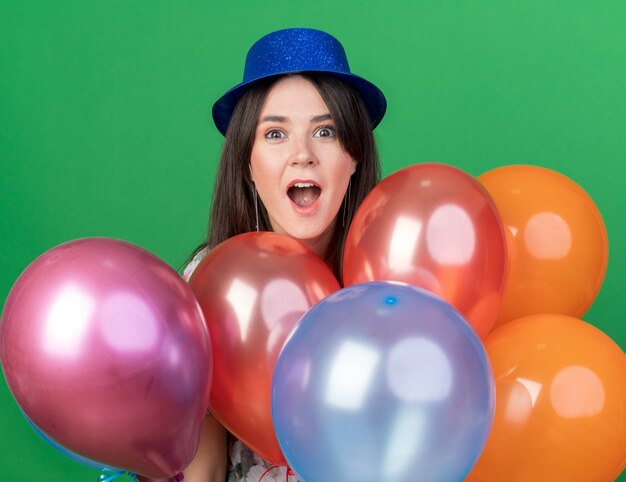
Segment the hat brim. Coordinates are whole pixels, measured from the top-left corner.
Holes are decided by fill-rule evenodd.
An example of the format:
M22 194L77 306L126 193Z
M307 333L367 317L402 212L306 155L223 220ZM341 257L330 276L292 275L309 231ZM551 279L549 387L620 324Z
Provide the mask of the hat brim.
M225 93L213 106L212 113L215 124L218 130L225 136L227 131L231 116L236 105L241 96L253 85L262 80L278 77L291 74L306 73L315 73L326 74L340 79L352 86L361 96L364 102L370 118L371 124L373 129L380 123L386 111L387 104L384 95L380 89L370 82L359 76L344 72L340 72L325 70L292 70L273 74L256 78L246 82L242 82Z

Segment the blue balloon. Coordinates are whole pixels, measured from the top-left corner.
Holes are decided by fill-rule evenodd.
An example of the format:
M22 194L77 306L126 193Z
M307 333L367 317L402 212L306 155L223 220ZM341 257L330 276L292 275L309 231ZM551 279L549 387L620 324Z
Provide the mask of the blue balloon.
M297 324L286 341L275 366L272 390L272 413L276 435L288 464L303 482L324 482L339 480L343 482L462 481L476 462L486 443L492 425L495 405L495 389L491 367L480 339L458 311L438 297L424 290L405 284L390 282L372 282L347 287L326 298L310 309Z

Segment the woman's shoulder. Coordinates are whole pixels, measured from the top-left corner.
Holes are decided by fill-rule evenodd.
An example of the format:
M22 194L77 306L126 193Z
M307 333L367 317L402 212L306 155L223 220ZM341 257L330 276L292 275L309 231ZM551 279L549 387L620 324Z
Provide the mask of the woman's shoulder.
M194 255L194 256L184 269L183 274L183 279L188 282L196 268L209 251L207 246Z

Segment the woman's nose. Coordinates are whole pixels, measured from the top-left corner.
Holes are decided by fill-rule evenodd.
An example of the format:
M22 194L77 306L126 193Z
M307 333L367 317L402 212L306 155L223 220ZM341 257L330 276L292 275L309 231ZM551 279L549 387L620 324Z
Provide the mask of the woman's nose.
M313 149L308 140L300 140L293 143L294 148L290 156L290 163L293 165L307 166L311 166L317 164L318 160Z

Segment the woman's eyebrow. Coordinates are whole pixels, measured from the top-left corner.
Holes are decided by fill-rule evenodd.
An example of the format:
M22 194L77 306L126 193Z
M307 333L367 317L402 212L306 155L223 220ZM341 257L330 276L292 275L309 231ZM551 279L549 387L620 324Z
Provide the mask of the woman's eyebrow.
M288 118L284 116L274 115L267 115L269 116L262 117L258 123L269 122L286 123L288 120Z
M321 115L315 116L311 118L311 123L316 123L328 120L332 120L332 118L330 114L326 113Z
M288 123L289 119L288 117L279 115L268 115L263 117L259 120L259 124L266 122ZM331 115L327 113L315 116L313 116L310 121L312 123L316 123L321 122L332 119Z

